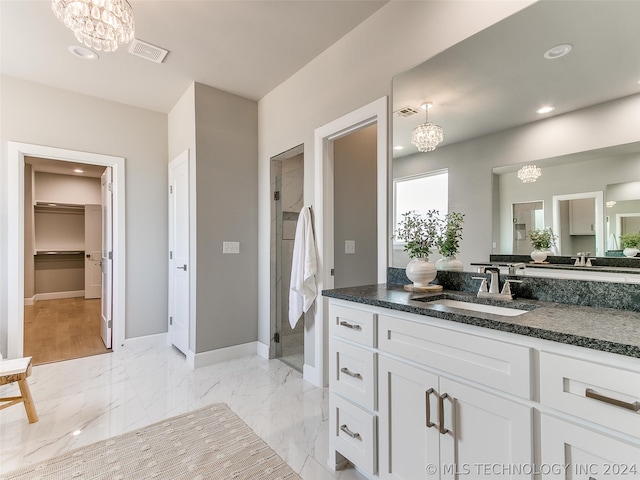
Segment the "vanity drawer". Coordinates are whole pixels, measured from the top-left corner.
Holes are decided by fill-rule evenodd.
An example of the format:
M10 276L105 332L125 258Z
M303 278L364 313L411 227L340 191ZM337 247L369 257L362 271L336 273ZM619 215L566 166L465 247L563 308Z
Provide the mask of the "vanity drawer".
M376 381L377 377L375 365L376 354L372 351L339 340L334 337L330 341L330 368L331 376L329 382L331 390L372 411L376 409Z
M376 454L377 438L377 427L376 416L352 404L338 396L330 394L330 442L333 448L354 464L370 475L375 475L377 468L377 458Z
M531 398L531 348L466 333L458 332L414 321L380 315L378 319L378 341L379 349L402 357L415 362L453 374L496 389L526 398Z
M376 319L377 315L373 312L335 305L330 304L329 311L330 334L359 343L366 346L373 347L375 346Z
M609 365L547 352L540 352L540 399L541 403L564 412L636 437L640 438L640 367L636 370L625 369Z

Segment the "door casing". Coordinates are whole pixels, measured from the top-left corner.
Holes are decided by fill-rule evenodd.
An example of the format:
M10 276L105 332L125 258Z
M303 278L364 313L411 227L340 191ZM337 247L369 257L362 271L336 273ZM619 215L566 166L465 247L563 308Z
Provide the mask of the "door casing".
M114 277L113 302L113 350L120 348L125 342L125 296L126 292L125 275L126 260L125 226L125 157L119 157L39 145L9 141L7 145L7 255L6 259L7 275L12 281L7 283L7 358L19 358L23 356L24 338L24 162L25 155L54 160L112 167L113 175L113 273Z

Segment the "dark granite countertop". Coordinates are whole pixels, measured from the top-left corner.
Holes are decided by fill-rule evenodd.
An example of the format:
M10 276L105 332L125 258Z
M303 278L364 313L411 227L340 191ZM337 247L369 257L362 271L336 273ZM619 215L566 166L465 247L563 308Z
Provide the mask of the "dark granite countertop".
M610 273L622 273L627 274L640 275L640 258L638 258L638 267L622 267L601 265L583 266L576 266L572 265L536 263L532 262L526 264L525 268L540 269L586 271Z
M510 302L488 299L478 299L475 294L468 292L445 290L439 293L414 293L405 291L401 285L380 284L322 291L322 296L406 312L543 339L633 357L640 358L640 312L607 308L581 306L524 299ZM428 304L418 298L428 301L445 298L520 309L529 311L518 316L506 316Z

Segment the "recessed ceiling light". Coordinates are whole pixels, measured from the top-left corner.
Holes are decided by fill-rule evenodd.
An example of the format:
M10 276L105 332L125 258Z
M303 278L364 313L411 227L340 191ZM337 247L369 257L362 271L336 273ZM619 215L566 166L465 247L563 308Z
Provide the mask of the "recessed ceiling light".
M395 151L396 150L401 150L405 148L401 145L398 145L393 147Z
M73 170L73 172L78 173L82 173L85 171L81 170L83 169L77 168Z
M73 436L77 436L81 434L83 432L80 430L76 430L73 432L72 433Z
M98 54L94 51L88 48L81 46L73 45L68 47L69 52L75 56L87 60L96 60L99 58Z
M566 55L570 52L573 48L571 44L561 44L548 49L544 54L544 58L549 59L556 59Z
M536 111L539 115L540 114L548 113L556 109L552 106L545 106L540 108Z

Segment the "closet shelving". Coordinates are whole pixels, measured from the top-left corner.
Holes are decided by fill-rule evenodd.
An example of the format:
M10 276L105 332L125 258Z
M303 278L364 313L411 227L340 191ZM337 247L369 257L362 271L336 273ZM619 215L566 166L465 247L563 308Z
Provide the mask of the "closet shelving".
M34 255L38 257L58 255L84 255L84 205L47 202L38 202L34 205L35 233L35 246Z

